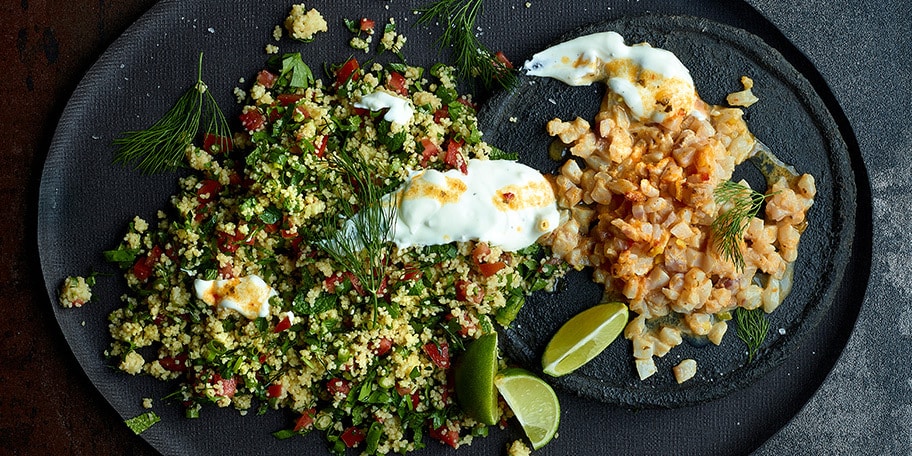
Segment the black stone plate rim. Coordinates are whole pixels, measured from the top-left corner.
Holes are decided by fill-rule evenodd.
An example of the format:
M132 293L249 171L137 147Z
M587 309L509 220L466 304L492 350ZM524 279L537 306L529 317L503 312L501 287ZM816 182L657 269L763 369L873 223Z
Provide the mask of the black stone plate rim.
M597 378L580 375L578 371L561 377L551 377L542 373L538 363L534 363L534 370L556 386L585 398L632 409L651 408L677 408L697 405L723 397L752 384L783 363L791 351L799 349L802 341L821 320L837 295L851 255L855 229L856 195L856 177L852 168L848 147L834 118L821 97L805 76L789 63L782 54L759 37L743 29L700 17L648 13L592 24L569 32L554 41L552 45L592 33L637 28L647 29L653 37L679 28L708 34L748 56L792 86L801 103L808 108L829 149L830 167L837 181L839 200L834 202L834 211L839 223L839 234L833 241L829 273L820 278L827 283L820 299L806 304L795 335L779 339L763 348L753 362L725 375L710 388L692 387L686 383L674 388L660 390L644 386L638 389L627 386L608 385ZM521 74L519 84L511 90L496 93L483 105L478 119L488 140L490 131L497 130L497 125L509 122L511 106L516 103L520 93L546 84L545 79ZM502 331L501 348L510 356L530 364L540 358L541 354L526 343L522 329L511 327ZM726 337L735 337L735 329L731 324ZM636 43L622 32L627 44ZM620 336L616 342L630 344Z

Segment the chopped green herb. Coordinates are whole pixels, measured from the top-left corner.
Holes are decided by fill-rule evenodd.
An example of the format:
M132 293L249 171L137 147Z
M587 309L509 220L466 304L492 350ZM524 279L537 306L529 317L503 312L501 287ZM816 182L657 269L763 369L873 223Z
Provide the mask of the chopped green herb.
M126 425L136 434L138 435L148 430L151 426L160 421L160 417L153 411L149 411L132 418L125 420Z

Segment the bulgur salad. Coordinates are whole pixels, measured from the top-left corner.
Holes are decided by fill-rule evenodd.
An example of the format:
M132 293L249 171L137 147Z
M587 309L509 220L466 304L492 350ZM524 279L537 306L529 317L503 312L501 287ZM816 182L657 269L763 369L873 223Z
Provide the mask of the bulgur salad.
M367 212L368 194L391 194L419 170L455 181L475 164L505 155L481 141L472 100L456 93L452 68L438 64L427 70L400 64L360 66L354 58L332 69L335 79L328 84L314 77L298 55L284 55L258 74L240 118L245 132L232 138L207 136L203 147L187 147L186 160L194 172L180 180L180 190L155 220L133 219L121 245L105 255L123 266L131 292L123 298L125 305L109 315L113 343L107 354L125 372L181 382L171 398L184 404L190 418L203 413L204 403L262 413L271 408L290 408L298 418L276 436L288 437L315 429L323 430L334 452L357 446L369 453L405 452L422 447L425 433L454 448L488 432L488 423L478 423L454 405L451 365L469 342L510 322L530 292L551 288L564 269L543 254L533 240L508 252L494 243L466 240L399 247L344 228ZM340 255L332 250L351 236L359 237L358 247ZM498 196L506 206L523 201L521 189ZM346 260L369 265L359 274ZM432 188L440 198L446 198L447 188ZM373 216L384 215L380 204Z

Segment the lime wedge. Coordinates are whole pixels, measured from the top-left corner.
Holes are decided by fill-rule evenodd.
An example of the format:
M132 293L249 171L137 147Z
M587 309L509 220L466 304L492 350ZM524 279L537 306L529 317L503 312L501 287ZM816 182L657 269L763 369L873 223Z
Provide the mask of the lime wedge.
M542 357L543 372L552 376L561 376L572 372L598 355L622 332L628 321L628 310L625 304L617 302L610 302L597 305L577 314L565 323L555 334L549 342Z
M560 418L560 408L557 396L552 388L542 380L524 369L516 368L508 368L498 374L495 378L494 382L501 395L509 406L520 423L526 435L532 443L533 449L537 450L549 442L554 436L558 430Z
M456 395L457 400L465 412L479 422L490 425L496 424L499 418L499 411L497 405L497 393L494 387L494 377L497 371L497 333L490 333L482 336L470 344L466 351L456 364L454 376Z

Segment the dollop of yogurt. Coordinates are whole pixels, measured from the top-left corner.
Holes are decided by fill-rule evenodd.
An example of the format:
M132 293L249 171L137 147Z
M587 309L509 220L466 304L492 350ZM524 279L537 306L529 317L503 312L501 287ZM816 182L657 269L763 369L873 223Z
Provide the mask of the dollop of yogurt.
M477 240L501 247L508 251L516 251L531 245L540 237L553 231L557 226L560 218L553 189L549 181L538 171L520 163L507 160L482 160L470 159L465 174L457 170L443 172L429 169L413 172L408 180L394 193L386 197L387 201L396 201L397 208L391 239L400 247L436 245L459 241Z
M216 306L236 311L245 317L252 320L261 317L268 317L270 310L269 299L277 293L263 279L256 275L251 275L246 277L216 280L195 279L194 284L194 290L197 298L212 306Z
M572 86L586 86L598 81L605 82L611 92L620 97L635 119L659 122L678 114L692 114L696 112L698 97L689 70L672 52L643 43L627 46L622 36L615 32L603 32L583 36L558 44L536 54L522 68L528 75L553 78Z
M382 91L378 91L363 96L360 101L354 103L355 107L372 111L379 111L383 109L389 109L384 115L384 120L402 125L407 125L414 113L414 109L409 100L403 97L393 95Z

